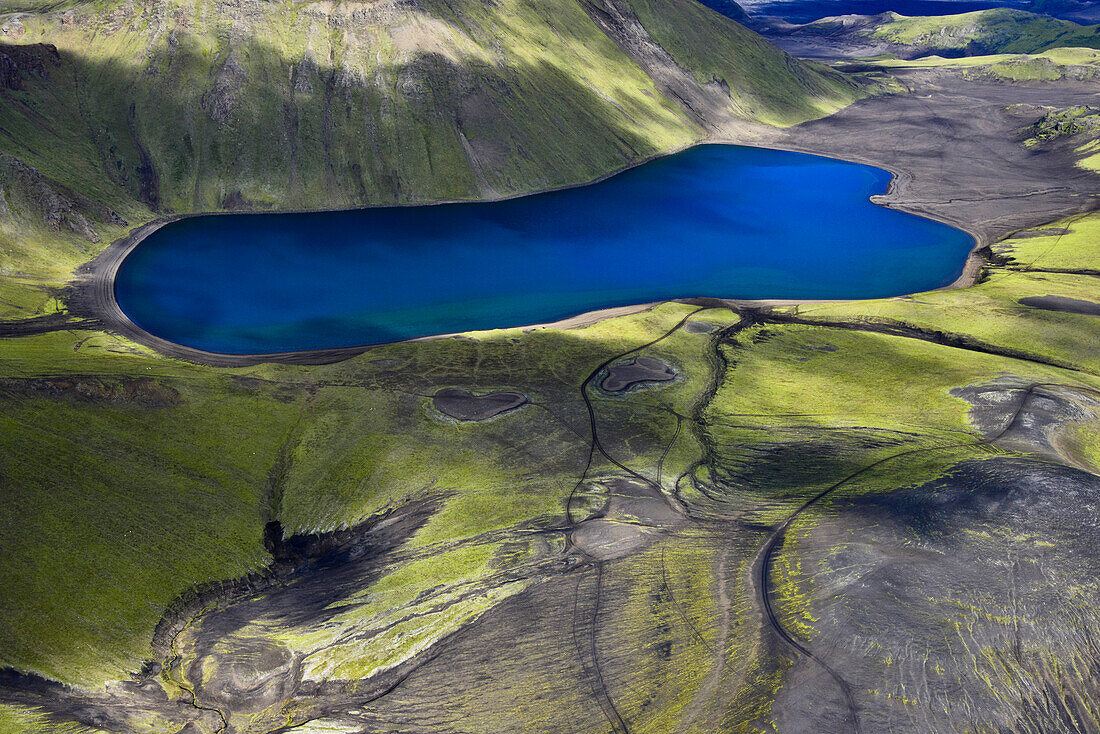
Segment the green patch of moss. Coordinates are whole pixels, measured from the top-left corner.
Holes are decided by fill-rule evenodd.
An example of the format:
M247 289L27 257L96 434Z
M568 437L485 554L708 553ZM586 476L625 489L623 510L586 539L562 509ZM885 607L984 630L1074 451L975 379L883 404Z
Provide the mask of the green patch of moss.
M0 730L8 734L107 734L104 730L88 727L73 723L55 721L46 712L36 708L24 708L7 704L0 704Z
M906 17L893 13L870 33L871 37L894 43L942 51L994 53L1035 53L1058 47L1085 47L1100 48L1100 37L1095 26L1082 26L1072 22L1009 8L997 8L954 15L919 17Z

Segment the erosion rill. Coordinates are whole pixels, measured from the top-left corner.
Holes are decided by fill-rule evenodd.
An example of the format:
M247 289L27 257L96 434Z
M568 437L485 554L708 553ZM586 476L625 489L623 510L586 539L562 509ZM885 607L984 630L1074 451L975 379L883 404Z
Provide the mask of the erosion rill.
M738 25L690 2L322 4L215 3L42 4L13 0L0 24L0 437L0 731L22 734L425 731L1047 732L1096 730L1100 471L1100 216L1090 113L1097 91L1091 55L884 63L858 78L792 59ZM276 360L222 356L213 365L177 359L105 327L81 280L105 246L147 223L194 211L327 208L501 196L584 182L703 139L748 142L833 155L889 168L898 178L880 202L965 227L980 239L964 287L872 301L794 304L690 299L553 328L509 329ZM1061 70L1020 83L1012 75L1042 66Z

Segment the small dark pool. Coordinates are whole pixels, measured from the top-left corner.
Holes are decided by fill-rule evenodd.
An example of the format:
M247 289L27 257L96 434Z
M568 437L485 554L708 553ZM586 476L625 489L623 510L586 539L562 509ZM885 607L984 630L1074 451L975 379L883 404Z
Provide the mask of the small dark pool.
M122 310L142 328L169 341L213 352L253 354L373 344L446 333L543 323L597 309L681 297L852 299L904 294L946 286L958 277L974 241L968 234L937 222L874 205L867 197L885 191L891 175L877 168L803 154L735 146L705 145L640 166L594 185L505 201L371 209L332 213L203 216L168 224L148 238L120 265L115 292Z

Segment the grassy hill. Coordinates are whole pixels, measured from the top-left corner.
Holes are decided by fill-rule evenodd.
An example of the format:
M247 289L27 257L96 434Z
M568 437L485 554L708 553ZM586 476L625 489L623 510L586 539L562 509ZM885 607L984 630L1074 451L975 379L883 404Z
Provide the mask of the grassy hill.
M1100 52L1091 48L1055 48L1036 54L999 54L954 58L934 56L903 60L887 58L873 60L868 63L880 68L889 69L951 68L959 69L964 77L977 80L992 80L1002 82L1027 82L1068 80L1088 82L1100 78Z
M1024 144L1032 148L1040 148L1053 142L1068 140L1078 155L1083 156L1077 164L1089 170L1100 171L1100 108L1084 106L1076 106L1065 109L1053 109L1045 114L1040 120L1028 129Z
M799 62L743 27L692 2L529 0L317 3L168 1L0 4L0 189L0 210L11 212L0 223L0 300L35 311L42 300L11 283L29 273L56 282L129 226L169 213L239 209L319 209L501 196L585 182L646 158L683 147L715 131L733 133L755 124L787 125L825 114L860 96L851 81L833 71Z
M891 11L877 15L849 15L826 18L803 25L773 28L769 32L784 45L800 49L800 53L816 56L870 56L888 53L907 59L931 55L959 57L1008 53L1036 53L1059 48L1100 48L1100 26L1085 26L1068 21L1009 8L998 8L955 15L907 17Z
M906 17L895 14L880 24L870 33L871 37L888 41L897 45L917 47L937 52L956 52L968 55L979 55L999 53L1036 53L1055 48L1068 47L1100 48L1100 26L1083 26L1067 21L1008 8L998 8L962 14L933 17Z

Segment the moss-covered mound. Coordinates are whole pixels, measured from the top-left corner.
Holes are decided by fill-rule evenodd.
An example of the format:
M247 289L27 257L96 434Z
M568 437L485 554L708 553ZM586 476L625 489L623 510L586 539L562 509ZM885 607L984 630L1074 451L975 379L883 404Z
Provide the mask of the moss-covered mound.
M869 30L868 36L902 46L911 47L925 53L949 53L971 55L984 55L998 53L1036 53L1054 48L1067 47L1100 48L1100 26L1084 26L1068 21L1008 8L997 8L956 15L921 17L907 17L892 13L881 16L882 20Z

